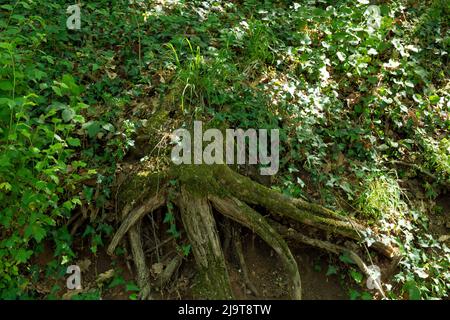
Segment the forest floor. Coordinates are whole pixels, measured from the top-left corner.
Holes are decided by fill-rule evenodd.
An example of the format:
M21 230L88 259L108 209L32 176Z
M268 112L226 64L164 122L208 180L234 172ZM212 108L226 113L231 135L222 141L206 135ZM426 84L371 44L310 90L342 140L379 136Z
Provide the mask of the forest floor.
M240 300L255 299L289 299L289 293L286 289L287 278L284 270L275 253L261 240L247 235L243 250L246 256L247 266L251 271L249 275L251 280L261 294L257 297L245 286L238 263L233 260L227 264L232 288L236 299ZM348 284L336 274L327 275L330 257L319 250L310 248L306 247L292 250L299 267L302 278L302 284L304 288L304 300L344 300L349 299L349 286L356 288L355 284ZM89 265L82 272L82 280L85 287L81 291L67 290L63 279L56 281L61 289L57 292L56 297L63 299L69 299L74 295L100 287L98 279L105 277L110 283L116 273L120 272L125 282L132 282L134 277L124 260L111 258L104 249L100 249L96 256L88 250L79 249L78 265ZM189 261L182 266L178 272L178 279L166 288L153 296L157 299L192 299L192 282L195 271L195 261ZM128 300L131 294L126 289L126 285L122 284L116 286L103 288L101 295L101 299L112 300ZM37 257L38 264L43 266L53 259L50 248ZM43 280L39 286L40 293L49 293L56 282Z
M293 287L291 298L322 299L381 299L376 290L367 290L366 281L371 276L348 256L349 251L356 252L364 266L378 265L387 276L382 285L388 299L442 299L450 293L450 145L449 2L445 0L423 0L367 1L297 1L224 1L220 0L164 1L93 1L81 4L81 29L68 29L66 10L72 1L17 1L0 7L0 299L138 299L150 293L154 299L196 298L196 266L201 265L194 236L184 222L201 206L213 222L196 234L201 238L209 229L220 252L219 269L226 264L233 293L237 299L265 298L289 299L288 285ZM228 128L280 130L280 161L277 175L263 177L230 165L219 170L174 166L170 153L175 129L190 128L198 120L210 128ZM67 266L78 265L82 272L82 290L66 290ZM130 218L144 199L160 198L163 204L139 215L139 222ZM242 243L251 289L243 278L241 256L236 244L225 246L232 232ZM161 290L158 282L173 260L179 264ZM146 277L138 277L139 263L150 274L151 288L142 285ZM322 252L304 245L306 236L321 242ZM199 202L195 202L194 191L205 182ZM268 232L276 224L284 224L286 232ZM245 226L230 230L222 226L237 222ZM295 231L304 241L290 239L289 231ZM392 259L396 269L391 271L386 260ZM159 174L166 178L160 191ZM380 245L393 250L379 253ZM323 243L336 245L324 250ZM279 257L270 248L278 248Z
M79 290L67 290L64 277L58 280L42 279L36 290L42 294L49 294L56 285L60 288L55 292L55 298L69 299L81 293L88 297L90 292L99 293L99 298L109 300L126 300L132 298L134 290L128 290L127 283L133 283L135 278L133 270L131 257L124 258L113 258L107 254L105 248L101 247L96 254L92 253L82 240L74 244L74 249L79 254L76 264L82 267L82 276L83 288ZM246 230L242 236L243 250L249 271L249 278L259 292L258 297L246 286L237 258L231 252L226 252L228 270L232 289L236 299L240 300L255 299L289 299L289 292L287 286L288 278L282 264L273 250L259 238ZM361 290L345 273L339 273L337 265L342 264L336 257L305 245L297 245L291 249L298 265L302 280L303 292L303 298L307 300L346 300L351 298ZM188 259L178 270L175 276L176 280L153 295L154 299L194 299L192 290L196 269L194 260ZM447 235L450 224L450 198L444 195L436 199L437 204L443 208L443 214L436 215L430 214L430 231L434 237L441 239ZM47 264L53 260L53 250L52 245L49 241L45 246L45 250L36 257L35 263L43 268ZM159 263L148 258L147 263L150 267ZM156 285L157 273L152 273L152 283Z

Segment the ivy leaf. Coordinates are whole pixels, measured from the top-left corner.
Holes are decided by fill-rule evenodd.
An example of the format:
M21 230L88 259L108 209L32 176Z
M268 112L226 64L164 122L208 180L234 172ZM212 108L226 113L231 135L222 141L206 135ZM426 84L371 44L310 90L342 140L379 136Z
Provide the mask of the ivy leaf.
M337 270L336 266L330 265L329 265L326 275L327 276L328 276L332 275L337 274Z
M77 138L73 138L69 137L67 138L67 142L70 146L74 147L78 147L81 146L81 143L79 139Z
M123 277L121 276L118 276L114 277L110 284L109 283L108 288L113 288L118 286L121 285L125 284L125 281Z
M346 57L346 56L345 54L341 52L337 52L337 56L338 58L341 62L345 61Z
M349 293L350 297L350 300L356 300L360 297L360 293L357 291L353 289L350 289Z
M115 128L114 127L111 123L107 123L103 125L102 128L107 131L112 132L114 132Z
M420 300L421 298L421 293L414 281L409 281L404 285L404 289L406 289L410 300Z
M168 223L172 221L173 219L173 215L170 213L166 213L164 218L163 223Z
M440 98L439 96L435 95L431 95L430 97L429 95L429 99L432 104L434 104L438 102L439 102Z
M349 257L348 253L345 252L345 253L339 256L339 259L343 262L347 264L355 264L355 262Z
M92 138L96 136L97 134L101 129L101 127L97 121L90 121L84 124L83 124L82 128L86 130L87 132L89 137Z
M44 238L46 234L46 230L37 223L35 222L30 224L29 224L25 230L25 236L28 237L32 236L37 242L39 242Z
M126 291L140 291L139 287L135 284L131 282L132 283L128 283L126 286Z
M14 255L17 262L22 263L26 262L33 253L34 252L30 250L26 250L22 248L21 248L17 250Z
M353 279L359 284L361 283L363 279L363 275L360 273L356 271L352 270L350 270L350 274Z
M191 245L189 244L187 245L183 245L181 248L184 256L187 257L189 254L191 250Z
M371 294L367 292L363 292L361 296L361 299L364 300L372 300L373 298Z
M70 121L74 118L75 114L75 111L71 108L67 108L63 110L62 114L62 118L65 122L69 122Z
M95 233L95 229L90 225L88 225L85 230L82 236L83 238L87 236L88 235Z

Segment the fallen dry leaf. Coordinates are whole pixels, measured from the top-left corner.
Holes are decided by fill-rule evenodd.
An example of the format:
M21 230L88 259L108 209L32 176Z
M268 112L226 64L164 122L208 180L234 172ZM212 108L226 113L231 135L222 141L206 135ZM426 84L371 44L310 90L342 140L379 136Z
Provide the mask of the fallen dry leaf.
M110 269L105 272L100 274L99 274L96 280L97 283L102 283L110 279L114 276L114 269Z
M163 270L164 266L162 263L156 263L152 265L152 272L156 275L160 274Z

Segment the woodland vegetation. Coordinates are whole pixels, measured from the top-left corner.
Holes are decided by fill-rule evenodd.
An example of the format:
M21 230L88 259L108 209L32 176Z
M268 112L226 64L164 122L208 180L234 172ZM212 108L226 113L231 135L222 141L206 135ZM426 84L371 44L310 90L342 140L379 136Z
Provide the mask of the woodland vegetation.
M314 298L311 288L331 279L347 299L446 299L450 288L450 195L450 122L449 31L450 1L442 0L347 1L341 0L256 1L110 0L80 1L81 29L68 30L66 8L77 1L2 0L0 6L0 299L153 299ZM278 129L280 134L280 161L277 175L261 176L259 165L174 165L171 160L172 132L179 128L192 129L194 121L202 121L206 128ZM67 266L78 265L82 273L82 289L66 289ZM375 266L380 269L381 281L370 284ZM262 277L262 267L277 275ZM260 251L258 260L251 258L255 246ZM374 5L379 11L367 10Z

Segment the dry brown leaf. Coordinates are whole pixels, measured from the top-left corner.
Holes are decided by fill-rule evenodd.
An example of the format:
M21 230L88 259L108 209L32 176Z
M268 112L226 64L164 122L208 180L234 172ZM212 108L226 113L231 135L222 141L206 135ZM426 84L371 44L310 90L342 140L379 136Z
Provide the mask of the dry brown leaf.
M81 272L83 272L87 271L92 263L88 258L85 258L85 259L78 261L77 264L80 268Z
M160 274L163 270L164 269L164 265L161 263L156 263L152 265L152 272L156 275Z
M114 269L110 269L105 272L100 274L99 274L96 280L97 283L102 283L110 279L114 276Z

